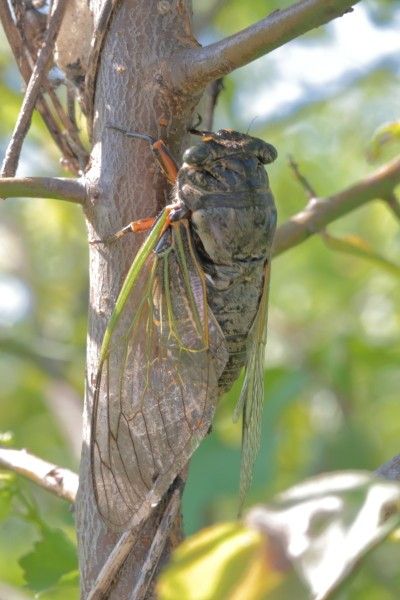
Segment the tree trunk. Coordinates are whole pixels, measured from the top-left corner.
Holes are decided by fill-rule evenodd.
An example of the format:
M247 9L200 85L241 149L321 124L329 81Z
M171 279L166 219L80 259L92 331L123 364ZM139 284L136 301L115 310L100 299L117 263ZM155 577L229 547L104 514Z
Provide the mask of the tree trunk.
M89 199L86 212L90 240L105 238L133 220L156 214L166 204L170 191L153 158L148 145L145 141L129 139L117 131L107 128L109 124L163 138L171 148L175 158L179 161L194 108L199 99L199 95L184 95L171 87L168 74L173 70L173 55L177 50L198 46L191 34L190 0L125 0L117 5L104 42L97 74L94 109L93 146L89 171L87 175ZM143 238L131 235L114 244L90 246L90 292L86 391L83 442L80 472L80 484L76 512L83 599L87 596L100 570L120 536L109 531L97 512L92 489L90 470L90 420L94 380L98 364L98 352L104 331L126 273ZM129 599L162 512L161 505L138 532L134 547L108 598ZM180 537L180 524L178 519L170 539L169 546L176 545Z

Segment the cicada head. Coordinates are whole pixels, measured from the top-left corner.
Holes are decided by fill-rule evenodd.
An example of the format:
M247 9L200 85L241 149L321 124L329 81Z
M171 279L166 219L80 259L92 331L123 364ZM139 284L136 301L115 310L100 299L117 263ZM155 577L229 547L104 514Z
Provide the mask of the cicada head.
M277 153L274 147L260 139L231 130L224 129L215 133L205 132L199 144L188 149L183 156L184 163L178 173L177 186L178 199L192 212L191 222L194 235L200 240L202 249L210 262L229 264L232 259L247 260L261 259L266 257L270 248L276 224L276 212L267 174L263 165L276 159Z
M199 144L188 149L185 153L183 157L184 162L195 165L204 165L208 162L224 156L231 152L238 152L254 154L262 164L267 164L273 162L277 157L277 152L274 146L258 138L229 129L222 129L216 132L197 132L193 130L191 132L202 135L202 142ZM208 142L216 142L212 145Z

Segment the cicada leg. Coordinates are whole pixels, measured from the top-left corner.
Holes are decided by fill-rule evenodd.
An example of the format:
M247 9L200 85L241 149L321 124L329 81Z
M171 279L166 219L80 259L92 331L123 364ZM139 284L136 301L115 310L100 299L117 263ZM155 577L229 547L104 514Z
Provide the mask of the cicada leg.
M162 140L158 139L157 140L150 136L139 132L129 132L113 125L107 125L107 127L118 131L129 137L133 137L144 140L150 143L151 150L161 169L169 182L173 184L175 183L177 175L179 169L171 153L166 145Z
M102 240L95 240L90 243L93 244L97 244L101 243L106 244L111 243L116 241L122 237L126 234L132 232L136 233L139 232L147 231L152 228L156 220L154 217L150 217L130 222L130 223L114 234Z
M178 167L167 146L162 140L156 140L149 135L136 132L128 132L116 126L110 125L106 127L119 131L127 136L142 139L150 143L152 152L162 171L170 183L175 183L178 171ZM122 237L127 233L134 232L134 233L147 231L151 229L156 222L158 217L150 217L131 222L111 236L103 240L93 240L90 244L109 243L114 242ZM180 203L176 203L167 206L165 209L168 214L164 232L172 222L176 222L187 216L187 209Z
M89 243L93 245L98 244L106 244L115 242L126 234L131 232L136 233L149 231L156 223L159 217L150 217L133 221L114 234L102 240L94 240ZM169 227L172 222L176 222L188 216L188 210L179 202L172 204L165 207L162 212L167 211L167 218L162 233Z

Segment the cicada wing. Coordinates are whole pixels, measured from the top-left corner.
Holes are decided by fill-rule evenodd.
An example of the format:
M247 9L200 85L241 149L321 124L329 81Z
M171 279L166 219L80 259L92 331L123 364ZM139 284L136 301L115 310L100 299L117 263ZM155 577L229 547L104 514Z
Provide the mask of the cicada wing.
M270 270L270 261L268 260L265 267L263 289L257 314L251 329L249 336L248 354L242 391L234 412L234 420L238 419L242 413L242 449L240 475L239 511L241 512L246 495L252 480L255 461L259 451L261 442L262 414L264 399L264 361L267 338L267 325Z
M110 337L108 352L100 367L97 379L92 426L92 466L94 490L99 511L110 527L119 530L138 525L147 517L191 457L192 453L209 430L218 398L218 379L227 361L227 354L224 337L207 306L204 281L196 259L187 222L172 225L171 244L158 255L153 253L144 265Z

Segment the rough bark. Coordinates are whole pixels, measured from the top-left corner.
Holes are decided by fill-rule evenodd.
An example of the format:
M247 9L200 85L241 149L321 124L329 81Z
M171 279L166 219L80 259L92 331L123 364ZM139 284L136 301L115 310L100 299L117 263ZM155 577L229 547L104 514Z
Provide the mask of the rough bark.
M89 200L86 212L90 240L106 237L134 219L156 214L165 203L169 191L155 164L146 142L124 138L122 134L107 128L106 124L115 124L127 130L138 130L166 140L176 157L180 156L193 110L199 97L182 95L169 87L163 67L174 52L198 45L190 34L189 1L160 2L155 0L128 0L118 5L112 18L103 48L97 79L94 111L93 144L90 171L86 174L89 185ZM111 246L92 246L90 256L90 296L87 365L87 396L85 404L83 445L80 473L80 485L77 507L77 522L83 598L87 596L101 568L119 538L107 529L96 511L90 480L89 447L89 427L94 375L97 369L99 344L125 275L142 238L129 235L119 243ZM138 533L136 544L108 598L129 599L162 513L161 506ZM174 546L179 538L179 521L169 541Z

